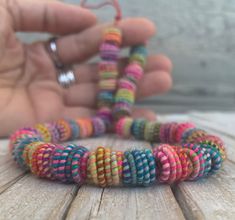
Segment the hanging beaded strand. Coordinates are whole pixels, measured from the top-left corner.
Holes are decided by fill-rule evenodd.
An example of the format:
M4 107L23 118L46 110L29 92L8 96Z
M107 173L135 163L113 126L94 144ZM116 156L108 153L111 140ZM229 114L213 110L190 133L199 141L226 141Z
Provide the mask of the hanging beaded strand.
M122 14L120 6L117 0L107 1L102 2L104 3L92 4L88 4L86 0L81 0L81 6L90 9L98 9L107 5L111 5L116 11L116 15L113 24L104 31L103 40L100 47L100 53L101 61L99 64L99 71L98 69L99 77L99 81L98 86L99 92L97 98L97 106L98 108L95 120L97 121L101 119L104 123L105 129L109 130L111 128L111 124L113 120L112 117L112 109L114 102L114 97L117 86L119 72L118 74L118 62L120 50L120 47L122 43L122 32L117 26L122 17Z
M101 44L100 51L101 56L102 60L99 65L99 84L98 105L98 109L97 116L104 120L106 126L108 129L111 125L112 119L112 108L114 100L114 95L116 90L118 77L118 67L117 63L119 56L121 41L121 32L118 28L114 27L110 27L105 30L104 39L103 43Z

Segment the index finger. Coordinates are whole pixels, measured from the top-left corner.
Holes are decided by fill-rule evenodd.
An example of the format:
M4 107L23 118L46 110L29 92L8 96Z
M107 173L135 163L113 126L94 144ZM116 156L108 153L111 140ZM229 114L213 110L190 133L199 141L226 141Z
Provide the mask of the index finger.
M63 63L68 64L80 62L84 61L93 56L96 55L99 50L100 44L102 43L104 30L112 24L101 24L92 27L78 34L74 34L66 36L59 38L57 43L58 45L58 54L60 58ZM153 36L155 32L155 25L150 21L145 18L130 18L128 19L124 19L119 22L117 26L122 31L123 39L122 43L122 47L130 46L143 43L149 40L149 38Z
M40 1L32 0L7 0L5 4L6 4L6 8L12 20L12 26L15 31L27 31L34 32L32 31L42 32L46 32L60 34L66 34L75 32L79 32L95 24L96 22L96 16L92 12L88 10L75 5L71 5L52 0L38 0Z

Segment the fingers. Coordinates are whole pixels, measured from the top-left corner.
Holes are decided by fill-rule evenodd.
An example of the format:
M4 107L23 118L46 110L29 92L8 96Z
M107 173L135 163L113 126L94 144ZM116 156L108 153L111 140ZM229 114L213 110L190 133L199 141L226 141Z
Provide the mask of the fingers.
M74 32L79 32L95 24L96 22L96 17L90 11L77 6L74 6L56 1L50 0L51 1L45 0L36 1L34 0L7 0L6 2L9 13L12 19L12 23L14 31L30 31L47 32L59 34L68 34Z
M65 118L72 118L74 119L79 118L90 117L95 115L95 109L83 107L65 107L63 112L62 112L60 117ZM156 113L153 112L153 111L143 108L133 108L132 118L142 118L146 119L150 121L155 121L156 119Z
M6 41L9 37L9 27L10 25L9 20L7 14L4 9L0 7L0 18L1 16L0 23L0 59L2 62L2 55L3 57L5 53Z
M167 91L171 88L172 84L172 80L171 75L167 72L160 70L156 71L152 71L144 75L144 76L137 88L137 98L138 100L147 97L163 93ZM96 103L96 97L98 92L97 84L95 83L85 83L83 84L79 84L72 87L65 93L65 100L66 104L70 106L74 106L78 105L88 107L94 107Z
M153 96L158 94L162 94L168 91L169 91L172 86L172 79L171 75L167 72L163 71L157 71L155 72L150 72L150 73L145 75L145 76L139 85L139 87L137 90L137 100L139 100L148 97Z
M143 118L149 121L156 121L157 115L156 117L156 113L151 110L143 108L134 108L133 110L132 117L135 118Z
M85 83L96 82L99 80L98 69L98 65L96 64L82 64L80 65L74 66L74 71L77 78L79 84ZM156 70L160 70L171 73L172 69L172 65L171 60L167 57L163 55L152 55L147 58L147 65L145 68L145 72L147 73ZM118 70L121 76L124 72L124 70L128 63L128 58L123 58L119 61L118 65L120 70Z
M61 60L64 64L69 64L81 62L86 60L97 54L100 45L102 41L103 36L103 32L106 28L110 26L110 23L105 25L98 25L90 28L86 30L81 33L68 36L62 37L57 41L58 45L58 53ZM155 30L154 24L148 20L144 18L132 18L128 19L123 19L117 26L122 30L123 34L123 41L122 46L130 46L143 43L145 42L154 34Z
M63 109L65 110L60 114L62 114L61 117L64 118L72 118L74 119L79 118L90 117L95 114L95 109L84 107L75 107L67 106Z

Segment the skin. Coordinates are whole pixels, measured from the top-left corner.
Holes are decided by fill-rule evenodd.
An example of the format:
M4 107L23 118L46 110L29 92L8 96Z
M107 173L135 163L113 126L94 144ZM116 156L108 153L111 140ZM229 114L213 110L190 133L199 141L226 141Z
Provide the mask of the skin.
M5 137L15 130L23 126L29 126L39 122L44 122L66 117L75 118L89 116L95 113L96 105L96 95L98 91L97 83L98 81L98 72L96 64L86 64L89 59L98 54L99 46L102 41L102 34L105 28L112 24L98 24L96 17L91 11L76 6L68 5L52 0L0 0L0 101L0 137ZM18 40L15 33L19 31L26 32L45 32L61 36L58 41L58 52L61 62L68 65L73 65L76 76L79 82L68 89L64 89L57 83L56 76L56 70L50 57L45 48L45 42L38 42L31 44L25 44ZM148 59L144 77L138 85L137 100L166 92L171 88L172 80L170 72L172 68L171 61L166 57L162 55L150 55ZM123 42L122 47L128 47L148 41L156 33L156 28L152 22L144 18L128 18L121 21L117 26L123 31ZM155 119L155 114L150 110L134 108L133 117L144 117L150 120ZM119 64L120 72L123 72L124 67L127 63L127 58L122 58Z

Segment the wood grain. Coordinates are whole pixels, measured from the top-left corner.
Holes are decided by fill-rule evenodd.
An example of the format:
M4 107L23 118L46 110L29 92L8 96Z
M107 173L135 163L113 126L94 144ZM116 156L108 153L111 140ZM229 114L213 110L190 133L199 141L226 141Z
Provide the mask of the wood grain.
M227 123L229 129L235 129L234 119L228 120L235 113L227 114L229 115L218 113L204 114L200 113L192 113L192 114L180 116L178 121L192 121L197 124L200 128L204 129L213 134L218 135L224 140L227 151L229 160L224 163L222 168L218 174L196 182L183 182L173 188L176 198L180 205L187 219L227 219L229 220L235 218L235 206L234 208L235 200L235 159L234 155L235 135L231 137L226 136L228 130L224 127L221 127L221 123ZM178 116L171 115L160 117L160 120L168 121L172 121L173 118L177 118ZM195 116L200 114L200 118Z
M219 173L206 179L195 182L184 182L177 185L172 188L166 185L156 185L152 187L145 188L141 187L129 188L124 187L108 188L103 189L92 186L85 185L80 188L74 184L63 184L59 182L38 178L30 174L24 174L14 163L8 153L7 145L7 141L0 141L0 215L0 220L17 219L43 219L82 219L112 219L116 220L127 219L193 219L222 219L229 220L235 218L235 165L234 156L235 134L226 130L226 123L229 130L234 129L234 118L231 118L235 113L224 114L220 113L209 113L205 114L196 112L187 115L183 114L179 115L167 115L159 116L159 121L192 121L204 129L222 137L227 147L229 155L229 160L225 162ZM81 144L90 149L97 147L97 145L113 146L114 149L126 149L151 147L148 143L131 140L125 140L117 139L113 136L107 136L102 138L81 140L75 142Z
M122 187L99 189L97 190L92 187L81 187L77 195L72 204L67 216L67 219L96 219L105 220L112 219L116 220L121 219L131 220L138 219L184 219L182 212L177 203L169 186L157 185L156 186L147 188L140 187L132 188ZM111 139L106 142L107 146L113 146L113 149L121 149L123 150L135 148L150 148L149 144L145 142L116 139Z
M9 187L11 186L17 181L22 178L25 174L26 173L19 168L18 168L15 163L12 159L10 154L8 151L8 146L7 148L8 142L7 140L1 140L0 143L1 143L0 150L0 194Z
M228 161L224 163L223 169L216 175L196 182L185 182L180 184L174 189L175 195L187 219L218 219L229 220L234 219L235 215L235 210L234 206L235 202L235 165Z
M28 174L15 183L12 187L9 188L1 194L0 199L0 211L2 219L62 219L66 209L74 195L76 191L76 185L68 185L50 181L38 178L30 174Z

